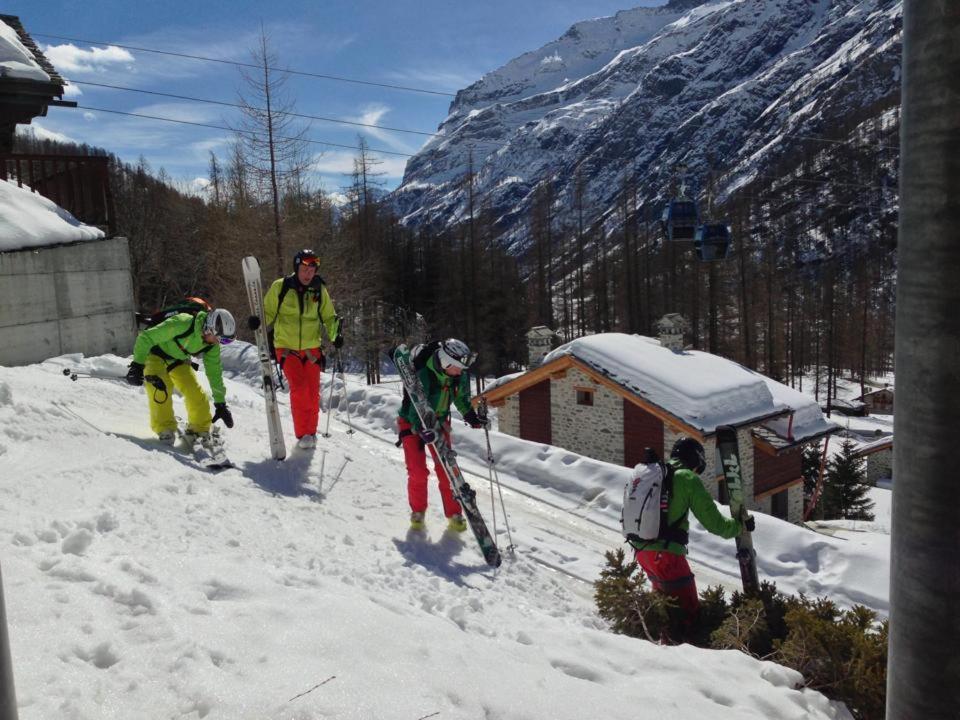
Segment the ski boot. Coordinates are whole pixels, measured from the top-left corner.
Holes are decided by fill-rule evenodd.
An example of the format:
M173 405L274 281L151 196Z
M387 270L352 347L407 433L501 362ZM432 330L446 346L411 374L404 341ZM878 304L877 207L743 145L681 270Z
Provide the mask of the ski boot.
M460 533L466 531L468 526L463 514L456 514L448 517L448 528L452 531Z
M410 525L411 530L421 531L425 529L425 522L424 518L425 514L422 512L411 512Z

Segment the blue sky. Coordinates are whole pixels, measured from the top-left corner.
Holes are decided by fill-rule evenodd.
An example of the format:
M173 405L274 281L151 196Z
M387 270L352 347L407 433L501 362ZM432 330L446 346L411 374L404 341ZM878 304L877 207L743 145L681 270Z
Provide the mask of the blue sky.
M233 109L78 84L87 81L235 102L242 82L234 66L96 46L44 37L45 33L247 62L262 21L282 64L293 69L454 93L521 53L535 49L563 34L572 23L640 5L662 5L666 0L492 0L464 3L447 0L276 0L272 3L216 0L139 0L6 0L1 12L17 15L64 76L77 82L81 94L70 98L87 107L112 109L226 126L235 119ZM175 179L187 182L206 176L210 149L224 157L231 136L228 132L88 111L51 108L47 117L35 121L44 130L103 147L132 162L142 154L156 171L162 166ZM288 85L299 112L430 132L445 118L451 98L319 79L292 77ZM321 155L315 164L325 190L335 191L346 184L353 154L348 150L312 145ZM414 153L426 137L378 130L363 130L369 146L401 153ZM314 121L308 137L355 147L359 128ZM385 186L394 187L401 177L406 157L382 155Z

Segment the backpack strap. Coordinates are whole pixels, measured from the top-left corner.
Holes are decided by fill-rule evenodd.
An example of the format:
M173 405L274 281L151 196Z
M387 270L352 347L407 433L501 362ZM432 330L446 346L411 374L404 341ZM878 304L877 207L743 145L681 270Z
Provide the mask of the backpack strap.
M673 524L668 523L668 517L669 503L673 496L674 467L668 463L663 466L665 474L661 492L661 529L658 539L667 542L674 542L684 546L689 544L689 532L679 527L687 517L688 513L684 512Z

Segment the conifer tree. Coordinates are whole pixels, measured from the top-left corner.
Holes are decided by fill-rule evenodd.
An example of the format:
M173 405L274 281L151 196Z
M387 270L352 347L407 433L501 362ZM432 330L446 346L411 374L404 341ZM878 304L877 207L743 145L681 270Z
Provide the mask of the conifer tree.
M867 496L870 488L867 483L863 459L854 455L855 447L852 441L848 438L843 441L840 453L832 458L828 463L825 478L823 507L826 519L837 518L867 520L874 520L872 511L874 504Z

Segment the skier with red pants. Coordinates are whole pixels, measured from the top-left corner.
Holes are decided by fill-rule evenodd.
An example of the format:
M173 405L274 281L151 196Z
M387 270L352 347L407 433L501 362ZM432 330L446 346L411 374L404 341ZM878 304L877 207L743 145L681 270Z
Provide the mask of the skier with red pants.
M695 579L686 557L689 525L688 513L692 510L698 521L711 533L727 539L740 535L744 527L753 532L755 521L750 515L743 526L737 519L724 517L698 477L706 468L705 452L701 443L691 437L681 437L674 445L669 462L673 472L672 489L667 510L668 533L665 539L649 541L630 540L638 564L646 574L655 590L677 599L680 609L679 626L679 639L688 639L699 614L699 599Z
M319 258L313 250L303 249L294 256L294 271L291 275L275 280L263 297L265 323L272 325L276 358L289 384L294 430L300 448L309 449L315 447L320 408L320 374L324 367L324 357L321 347L321 325L337 350L343 346L343 336L335 309L322 277L318 274ZM255 330L261 322L257 316L250 316L248 326Z
M434 410L448 444L450 444L450 407L453 403L461 412L465 421L473 428L483 428L486 423L486 418L480 418L470 404L470 377L467 371L476 358L465 343L453 338L415 346L411 352L411 363L419 378L430 405ZM423 428L415 407L404 390L403 400L398 417L399 440L397 444L403 448L408 477L408 499L411 511L411 530L424 530L424 519L428 504L428 470L426 462L426 447L433 439L432 430ZM430 448L444 511L450 529L460 533L467 529L467 524L460 505L453 495L451 484L432 444Z

